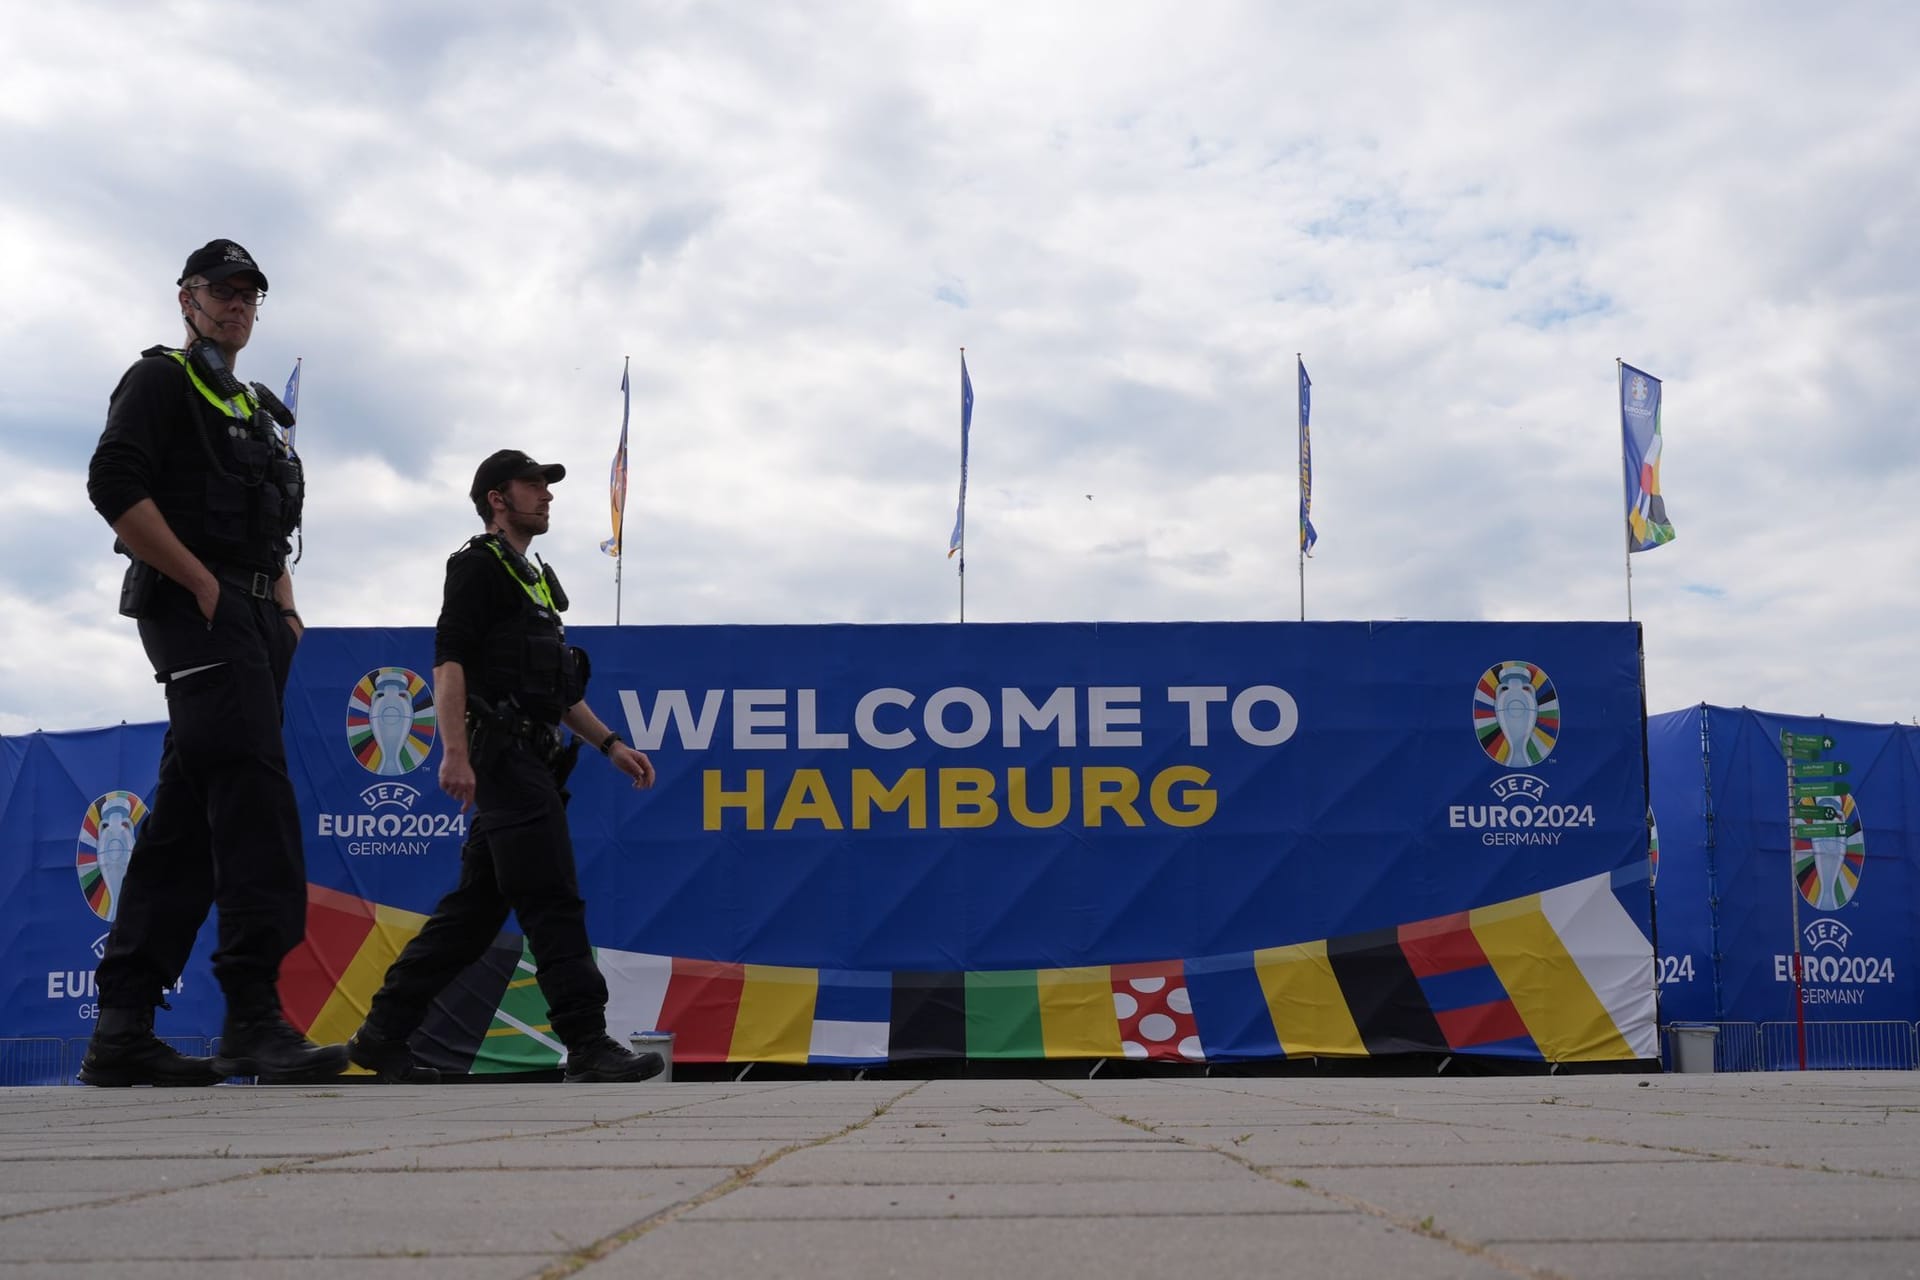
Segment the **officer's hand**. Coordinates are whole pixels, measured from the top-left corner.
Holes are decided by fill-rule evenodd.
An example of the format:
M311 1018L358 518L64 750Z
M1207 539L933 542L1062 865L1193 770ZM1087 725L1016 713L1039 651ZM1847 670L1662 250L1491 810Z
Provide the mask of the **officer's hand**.
M210 577L208 581L212 585L194 590L196 602L203 617L210 628L213 624L220 597L220 585L218 579Z
M439 784L445 793L460 802L460 811L463 815L474 802L476 781L470 762L464 759L456 760L444 755L438 773Z
M649 789L654 785L656 778L655 770L648 756L624 743L617 743L609 754L609 758L615 767L632 778L635 789Z

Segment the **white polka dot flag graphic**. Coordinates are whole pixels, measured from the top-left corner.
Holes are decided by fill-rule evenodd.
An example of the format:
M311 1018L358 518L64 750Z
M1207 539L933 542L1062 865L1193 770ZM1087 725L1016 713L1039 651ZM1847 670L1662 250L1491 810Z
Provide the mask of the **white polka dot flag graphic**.
M1112 966L1112 987L1122 1050L1128 1059L1202 1062L1205 1058L1181 961L1176 961Z

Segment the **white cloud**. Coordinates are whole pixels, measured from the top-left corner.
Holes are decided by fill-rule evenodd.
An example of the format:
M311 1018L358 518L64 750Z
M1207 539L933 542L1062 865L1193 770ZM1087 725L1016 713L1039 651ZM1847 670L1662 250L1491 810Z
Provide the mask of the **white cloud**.
M1568 9L1371 4L1282 13L1267 6L811 6L726 21L677 5L526 9L338 4L321 14L207 0L196 4L40 6L0 57L0 268L17 303L1 312L0 463L32 490L0 514L9 554L0 572L8 648L0 728L65 727L157 714L128 625L112 614L117 571L84 495L84 466L113 382L141 346L175 339L170 282L189 248L217 234L247 243L275 283L242 373L276 386L305 357L302 439L313 486L299 594L316 623L429 624L443 557L475 529L463 495L478 458L507 443L570 465L544 551L563 571L582 623L613 618L602 474L618 427L620 359L634 358L633 472L623 606L627 621L950 620L958 594L945 549L956 479L957 348L966 346L977 392L968 553L970 619L1293 617L1292 353L1314 374L1317 554L1307 570L1310 617L1621 618L1625 605L1614 357L1666 378L1665 486L1680 540L1632 563L1653 710L1705 700L1903 721L1920 710L1899 646L1911 625L1919 272L1906 241L1920 211L1920 94L1906 65L1920 22L1906 6ZM23 672L96 673L79 696Z

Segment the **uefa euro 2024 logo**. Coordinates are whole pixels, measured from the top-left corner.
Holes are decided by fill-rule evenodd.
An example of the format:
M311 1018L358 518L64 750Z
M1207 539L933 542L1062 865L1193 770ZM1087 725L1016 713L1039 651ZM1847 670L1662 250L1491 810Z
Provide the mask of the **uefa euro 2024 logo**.
M91 910L102 920L113 922L121 895L121 889L138 830L148 811L140 797L127 790L112 790L97 798L87 809L78 838L75 863L81 891Z
M1544 762L1553 750L1561 728L1556 687L1544 671L1530 662L1509 659L1487 670L1475 685L1473 712L1474 730L1483 750L1493 761L1510 769L1523 769Z
M361 678L350 693L346 721L346 733L351 753L367 772L382 776L400 776L420 767L431 750L438 729L432 689L422 677L408 668L390 666L373 669Z
M1651 399L1651 390L1646 376L1636 373L1629 378L1627 396L1627 411L1638 416L1647 416Z

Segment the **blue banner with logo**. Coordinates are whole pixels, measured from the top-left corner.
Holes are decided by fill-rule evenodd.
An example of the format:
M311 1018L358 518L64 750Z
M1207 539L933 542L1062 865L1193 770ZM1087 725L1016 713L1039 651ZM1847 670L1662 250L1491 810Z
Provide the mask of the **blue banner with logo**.
M1766 1066L1795 1065L1799 1022L1862 1024L1849 1035L1816 1034L1809 1065L1911 1065L1911 1041L1892 1033L1879 1048L1868 1024L1911 1024L1920 1018L1920 995L1912 980L1920 887L1914 868L1920 808L1920 729L1704 705L1650 718L1648 741L1661 852L1655 886L1664 1016L1668 1021L1705 1020L1759 1025ZM1792 975L1796 948L1804 971L1798 994Z
M134 724L73 732L38 733L0 740L6 784L0 805L0 949L9 961L0 1014L0 1036L72 1038L88 1036L97 1008L94 974L117 904L121 882L156 779L164 724ZM178 1016L177 1035L217 1035L224 1007L207 965L214 940L210 926L198 943L186 974L167 998Z
M568 636L593 654L592 705L654 759L660 785L640 793L589 749L570 780L570 817L591 933L612 991L611 1030L672 1029L680 1060L869 1063L928 1057L1131 1057L1199 1061L1431 1051L1550 1061L1648 1059L1655 1051L1638 630L1633 624L1198 623L574 628ZM309 629L287 698L287 736L311 879L308 942L289 961L281 990L291 1018L322 1040L350 1034L388 962L453 882L468 818L435 785L446 712L433 701L429 629ZM136 829L158 754L156 727L33 738L3 813L9 859L29 847L3 926L33 959L0 1004L0 1035L84 1035L84 1020L48 984L85 991L92 944L107 926L88 874L106 830ZM556 1052L522 941L510 931L429 1019L427 1056L475 1072L552 1063ZM165 1016L175 1032L217 1031L218 995ZM199 958L183 990L213 994Z

